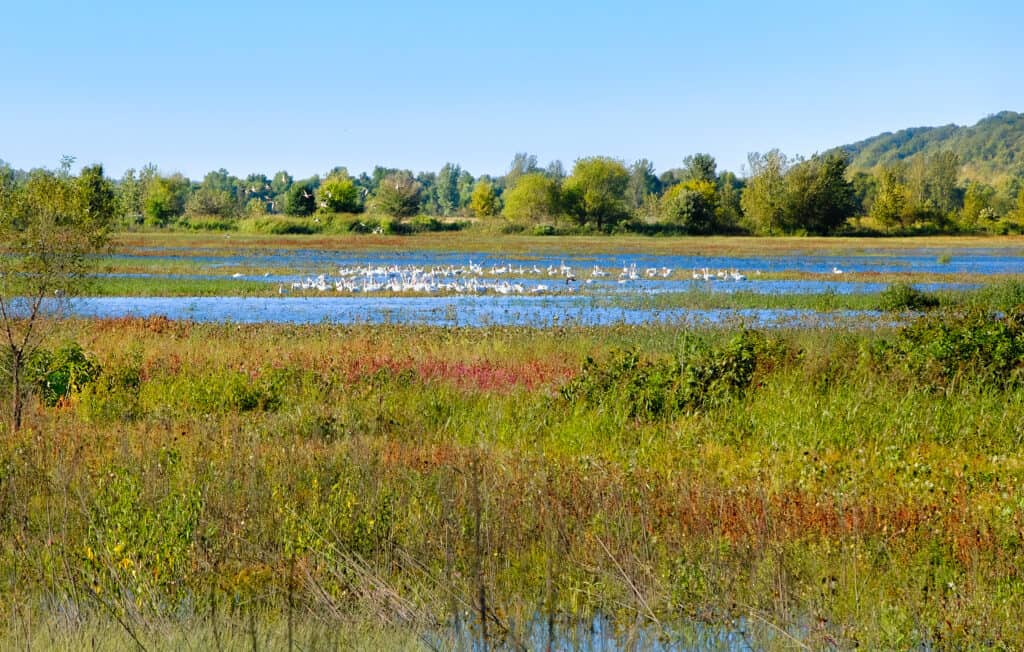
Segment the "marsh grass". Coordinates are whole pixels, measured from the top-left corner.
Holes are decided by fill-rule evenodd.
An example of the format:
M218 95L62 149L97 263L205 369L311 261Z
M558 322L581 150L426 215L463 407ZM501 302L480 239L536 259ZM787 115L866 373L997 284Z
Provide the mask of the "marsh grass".
M3 647L197 648L256 649L321 648L451 649L457 645L516 649L586 644L582 633L600 619L619 646L793 648L1018 648L1024 644L1021 507L1024 503L1024 391L1018 383L987 383L982 360L1019 365L1000 343L1010 319L986 313L961 328L993 334L952 358L942 357L912 330L793 330L743 336L741 331L645 326L461 329L457 328L200 324L156 318L65 322L61 330L101 366L99 378L53 408L38 403L21 433L8 433L0 447L0 605L4 609ZM640 375L621 376L643 393L664 360L686 361L679 369L727 370L733 353L754 364L739 390L715 393L715 400L683 403L682 409L638 411L613 379L581 401L565 388L615 364L610 350L630 351ZM918 376L913 365L929 356L943 364L941 376ZM766 344L744 348L741 337L763 337Z

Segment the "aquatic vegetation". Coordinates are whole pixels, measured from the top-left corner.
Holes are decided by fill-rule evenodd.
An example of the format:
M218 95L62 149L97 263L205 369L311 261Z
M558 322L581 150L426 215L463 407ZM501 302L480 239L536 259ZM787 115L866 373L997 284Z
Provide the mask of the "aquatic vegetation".
M922 291L910 285L903 283L894 283L880 294L878 307L882 310L894 312L911 311L922 311L937 307L940 303L939 297Z

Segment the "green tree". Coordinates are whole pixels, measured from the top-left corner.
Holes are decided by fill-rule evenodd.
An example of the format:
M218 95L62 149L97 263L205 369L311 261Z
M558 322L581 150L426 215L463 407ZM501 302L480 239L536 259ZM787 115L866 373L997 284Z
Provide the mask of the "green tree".
M378 186L374 200L374 207L378 212L397 218L409 217L415 215L418 211L420 206L422 187L420 183L414 179L409 171L400 171L391 173L382 178Z
M459 193L459 177L462 171L458 164L446 163L437 174L436 183L436 192L437 202L441 215L448 216L454 215L459 209L461 205Z
M207 174L198 188L191 194L186 203L186 212L191 215L210 215L224 217L236 216L238 209L239 181L230 175L224 168Z
M536 155L532 155L524 152L516 153L508 171L504 178L504 188L511 188L520 177L540 171Z
M545 174L538 172L533 172L518 177L515 184L503 194L504 206L502 213L505 217L516 222L537 223L554 218L559 213L559 191L558 184Z
M141 178L137 178L135 169L127 169L115 187L117 206L117 214L129 224L140 223L143 217L143 196L144 188Z
M789 170L785 178L786 194L784 210L784 223L788 229L800 229L819 234L828 234L845 224L846 220L855 214L856 205L853 185L845 178L849 159L844 152L834 151L800 163Z
M286 171L281 170L276 173L270 183L270 191L275 196L280 196L288 190L289 190L294 181L292 176Z
M878 188L870 209L869 215L888 230L894 226L903 223L907 216L907 211L909 200L909 190L903 182L899 170L894 166L888 166L880 169L878 173Z
M646 159L642 159L633 163L630 167L626 195L627 206L630 210L637 211L646 204L648 197L660 193L661 185L654 173L654 168L652 163Z
M961 207L962 198L957 182L959 171L959 159L955 153L948 151L940 151L926 157L922 155L911 158L905 173L905 180L909 193L910 204L909 209L917 221L941 223Z
M627 217L626 190L628 185L630 174L623 162L609 157L591 157L577 160L572 173L563 185L565 205L571 215L581 224L592 224L601 230L608 229Z
M693 234L708 234L715 230L718 193L714 183L701 179L693 179L674 186L663 195L661 202L661 213L663 221L681 227L687 232Z
M729 171L723 171L719 176L717 182L717 198L716 223L719 230L735 231L739 228L742 218L741 197L744 183L733 173Z
M960 220L961 226L967 229L982 229L989 228L997 221L999 216L994 207L996 193L995 189L988 185L980 182L972 182L967 185L964 195L963 206Z
M475 184L471 195L470 208L476 216L483 217L487 217L497 215L499 208L498 198L493 185L489 180L483 179Z
M347 174L338 174L325 179L316 192L317 198L317 205L324 210L336 213L356 213L362 211L361 195L360 190Z
M0 240L4 243L5 255L0 257L0 339L6 354L3 362L11 380L11 423L15 431L22 426L24 398L23 373L26 363L45 340L63 299L80 291L97 259L95 255L105 247L116 205L112 183L103 178L101 166L91 166L76 178L63 171L56 173L45 170L34 170L24 184L0 187Z
M463 170L459 175L457 185L457 189L460 202L459 209L465 209L470 203L472 193L474 189L475 179L468 171Z
M317 206L315 194L318 180L313 179L292 184L290 188L284 193L284 205L283 207L285 214L293 216L309 216L315 211Z
M149 180L146 186L143 198L143 210L148 223L163 226L173 219L181 216L184 212L190 185L188 180L178 173L167 177L158 175Z
M764 154L752 153L747 156L751 174L742 193L741 204L745 216L754 230L764 233L773 234L782 228L785 215L786 196L785 175L790 165L786 156L776 148Z
M698 153L687 157L683 160L683 176L682 181L692 180L713 183L717 180L717 164L715 159L712 155L704 153Z

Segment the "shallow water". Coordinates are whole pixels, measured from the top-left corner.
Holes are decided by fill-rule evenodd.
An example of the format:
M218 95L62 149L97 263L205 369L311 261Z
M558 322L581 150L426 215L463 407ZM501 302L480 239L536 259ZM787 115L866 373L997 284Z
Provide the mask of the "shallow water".
M159 315L182 320L249 323L270 322L306 324L324 322L346 324L406 324L456 326L520 325L538 327L565 325L594 325L664 323L695 326L704 325L744 324L753 327L857 326L880 318L880 313L861 311L818 312L807 310L750 309L738 310L641 309L601 305L590 296L517 296L387 297L368 296L346 297L318 297L93 297L72 299L69 303L70 313L82 316L109 318L126 316L143 317Z
M221 268L245 266L267 269L293 269L298 274L331 273L337 266L362 264L385 265L390 264L424 266L461 265L470 261L488 267L505 264L546 267L563 263L572 266L579 272L597 265L603 268L615 269L635 264L641 270L648 267L667 267L681 272L707 267L713 269L737 269L746 273L763 272L831 273L835 267L849 273L886 273L903 272L949 274L979 274L988 275L1024 273L1024 258L1018 249L994 248L921 248L896 252L867 249L852 255L823 255L731 256L606 254L586 255L523 255L507 256L486 252L397 251L393 252L335 252L320 250L275 250L231 256L191 256L186 249L167 248L151 249L145 256L123 255L118 257L129 259L191 261L215 271Z
M852 274L901 272L986 275L1024 274L1024 256L1012 249L920 249L897 252L866 249L854 255L715 256L673 255L573 255L503 256L487 253L416 251L380 252L334 252L319 250L274 250L237 255L189 256L187 249L149 249L146 256L121 255L157 262L157 273L124 276L209 279L227 277L228 268L256 269L256 273L234 277L278 285L283 296L258 298L228 297L196 298L84 298L71 302L72 313L103 317L164 315L170 318L203 321L318 323L389 323L458 326L521 325L540 327L569 324L592 325L655 323L706 325L742 323L760 327L791 326L852 326L881 322L878 312L819 313L807 310L729 310L653 309L614 305L618 299L671 292L783 294L845 294L881 292L888 284L851 279ZM390 282L441 267L450 270L437 283L473 280L487 286L462 294L427 292L398 296L380 292ZM190 261L198 266L195 274L159 274L159 260ZM692 280L694 270L735 271L750 280ZM829 275L826 279L764 280L761 275L782 272ZM954 282L917 284L924 291L969 289L977 285ZM340 296L334 285L346 281L363 284L350 296ZM619 279L619 274L634 272L633 280ZM325 290L301 289L318 284ZM576 281L566 280L569 267ZM605 274L594 276L595 266ZM500 279L501 293L494 290Z

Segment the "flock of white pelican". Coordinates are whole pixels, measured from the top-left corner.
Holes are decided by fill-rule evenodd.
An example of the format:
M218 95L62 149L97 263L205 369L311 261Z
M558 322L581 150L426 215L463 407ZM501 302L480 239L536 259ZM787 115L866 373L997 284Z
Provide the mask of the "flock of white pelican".
M623 263L621 268L605 268L597 265L579 272L563 262L542 267L536 264L528 266L520 263L498 263L487 266L469 260L466 264L429 266L386 264L373 264L341 266L334 275L323 274L290 283L290 288L280 283L278 290L281 295L290 291L355 293L480 294L514 295L558 293L574 293L578 286L614 282L625 284L636 281L678 278L673 269L664 266L640 268L636 263ZM709 268L693 269L692 279L707 281L745 281L747 276L735 269L713 271Z

